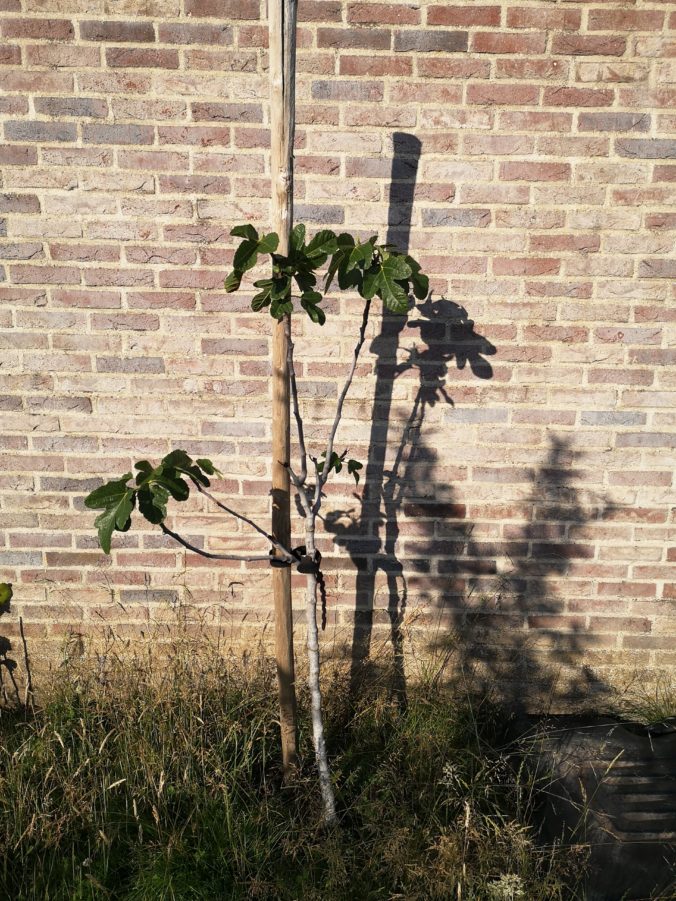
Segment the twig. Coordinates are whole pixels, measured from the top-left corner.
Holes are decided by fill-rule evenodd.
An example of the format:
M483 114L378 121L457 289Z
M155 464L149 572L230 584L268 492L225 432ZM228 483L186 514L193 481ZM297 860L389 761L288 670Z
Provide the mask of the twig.
M266 538L278 550L287 558L290 560L294 559L293 555L289 549L279 542L252 520L228 507L217 499L198 482L193 480L199 492L207 497L217 506L225 512L249 525L257 532Z
M355 347L351 367L344 386L338 400L335 417L328 440L323 470L317 481L314 504L316 512L319 508L322 487L326 484L330 470L330 465L336 433L342 416L342 410L344 402L351 385L356 369L358 358L365 339L371 303L370 299L365 302L361 326L359 332L359 338Z
M288 345L287 357L293 410L296 423L299 445L299 451L301 463L301 468L294 485L298 488L305 484L307 476L307 454L304 435L303 423L299 407L298 393L293 353L294 349L291 332L290 317L285 317L285 328Z
M204 557L211 559L242 561L250 562L270 559L269 555L258 555L248 556L224 554L220 554L208 552L195 546L167 527L164 523L159 523L161 530L186 548Z

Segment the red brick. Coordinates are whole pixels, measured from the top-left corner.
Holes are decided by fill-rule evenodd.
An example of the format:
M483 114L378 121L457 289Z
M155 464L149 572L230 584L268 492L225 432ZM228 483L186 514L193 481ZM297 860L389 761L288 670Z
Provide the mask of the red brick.
M630 33L639 31L658 32L662 29L665 13L660 11L617 9L590 9L588 16L588 31L626 31Z
M120 252L118 247L107 245L56 244L50 244L50 255L53 260L62 261L72 261L89 262L93 261L114 262L119 261L120 256Z
M0 48L0 65L21 66L21 46L6 44Z
M446 6L439 5L427 7L427 21L429 25L438 25L455 27L492 26L498 26L500 22L501 10L500 6Z
M549 275L558 273L560 268L560 260L553 259L533 258L512 258L502 257L493 259L493 272L497 275L515 275L522 276Z
M581 20L581 11L576 9L546 8L522 8L514 7L508 9L506 23L508 28L541 29L545 28L560 31L576 31L580 28Z
M106 61L108 66L112 68L150 68L179 69L179 56L177 50L164 50L140 48L106 48Z
M5 19L2 24L2 30L4 38L14 38L59 41L71 41L74 37L74 29L72 21L65 19L46 19L41 17L33 19Z
M485 85L479 84L470 84L467 88L467 102L471 104L502 105L521 106L538 103L539 91L538 86L520 85L490 84Z
M339 61L341 75L363 76L374 77L386 75L404 76L412 74L412 58L400 56L395 57L351 56L341 54Z
M212 127L204 126L158 126L158 140L161 145L187 145L203 147L228 147L231 142L231 132L229 127L217 126Z
M637 139L624 138L615 140L615 149L620 156L633 158L646 159L661 159L676 158L676 140L666 139Z
M85 143L100 144L128 145L133 144L152 144L154 140L154 130L153 126L129 125L100 125L83 125L83 139Z
M478 32L473 35L472 44L472 51L479 53L502 54L515 54L544 53L546 45L546 33L526 34Z
M580 113L578 120L578 130L583 131L631 131L646 132L651 130L651 115L645 112L631 113L605 113Z
M547 57L543 59L533 58L500 58L495 61L495 69L497 78L508 78L524 80L535 79L545 79L550 78L558 80L565 79L568 72L568 63L558 58Z
M552 53L567 56L607 56L618 57L624 55L626 48L626 38L619 37L558 33L553 36Z
M569 164L565 163L510 162L500 163L499 174L500 179L508 181L519 180L537 182L545 181L568 182L571 177L571 168Z
M572 115L568 113L556 113L533 111L500 111L500 124L502 128L511 131L521 131L554 132L560 134L571 131L572 127Z
M411 29L394 31L394 51L399 52L462 52L468 50L468 33L464 31L450 31Z
M155 32L152 22L89 21L82 21L80 25L80 39L86 41L98 41L115 43L148 42L155 42Z
M336 48L386 50L391 50L391 31L384 29L362 29L354 28L317 28L317 47L322 48Z
M40 211L40 204L37 196L29 194L0 194L0 213L35 213ZM6 246L3 246L2 253L6 252Z
M653 182L670 182L668 183L676 182L676 165L666 165L662 166L656 165L653 171Z
M186 16L203 17L217 17L223 20L233 19L238 20L249 20L258 19L260 14L260 6L258 0L185 0L185 12Z
M590 618L589 630L592 632L611 632L615 633L622 632L642 633L651 632L651 622L647 618L633 617L603 617L598 616Z
M158 39L160 43L168 43L181 45L202 44L210 46L231 46L233 42L233 27L227 23L217 24L171 24L159 23L158 28Z
M108 114L108 102L104 99L97 99L73 97L35 97L34 101L35 113L56 117L99 118L106 118Z
M46 143L57 142L72 142L77 140L77 129L75 124L69 123L58 123L35 121L6 121L4 127L5 137L9 140L42 142Z
M237 103L197 102L191 104L192 115L193 121L218 121L259 123L263 121L262 105L253 103Z
M561 87L545 88L542 101L544 106L561 106L584 107L609 106L614 102L614 92L610 90L599 90L583 88Z
M13 145L0 146L0 165L16 165L20 166L33 165L37 165L37 151L36 147Z
M360 81L315 81L312 85L312 97L316 100L348 101L363 102L382 102L384 95L384 88L382 82Z
M298 22L316 22L323 23L335 21L340 22L342 18L342 5L340 0L305 0L298 8Z
M488 60L472 58L446 58L417 58L417 69L419 77L432 78L461 78L465 79L474 78L488 78L490 74L490 64Z
M370 25L389 24L393 25L420 24L420 10L412 6L396 5L387 3L350 3L347 7L347 22L363 25Z
M24 265L10 267L12 281L16 284L79 284L81 280L79 270L75 267L64 267L32 266Z

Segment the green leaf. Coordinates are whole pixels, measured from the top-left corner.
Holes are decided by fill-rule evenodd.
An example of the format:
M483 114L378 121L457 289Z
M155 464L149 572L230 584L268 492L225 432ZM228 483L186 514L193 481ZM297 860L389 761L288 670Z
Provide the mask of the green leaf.
M408 310L408 295L406 289L398 282L411 276L411 268L401 255L388 255L381 261L378 272L369 272L364 284L362 296L368 298L376 294L381 298L388 309L394 313L403 314Z
M259 242L248 240L244 240L240 245L235 253L233 264L233 268L238 272L242 273L254 267L257 262Z
M260 253L272 254L276 251L279 244L279 236L273 232L262 237L258 242L258 249Z
M234 270L225 278L224 286L226 293L232 293L238 290L241 284L242 277L243 273L240 271Z
M126 531L129 527L131 521L130 516L134 506L136 493L134 489L127 489L121 497L109 506L96 518L94 523L98 530L99 543L102 549L106 554L110 553L112 534L114 530Z
M251 303L251 307L254 312L258 312L264 308L270 305L271 299L270 288L260 292L253 297Z
M13 589L11 583L0 583L0 608L7 608L13 596ZM5 610L1 610L0 612L5 612Z
M403 256L399 254L389 254L382 259L381 267L382 271L386 274L388 278L397 279L406 279L410 277L412 273L411 267Z
M324 258L323 262L327 256L334 253L338 247L335 233L330 230L322 230L316 234L306 247L306 256L312 259L320 257Z
M355 288L361 292L361 287L363 275L361 269L356 266L351 269L347 270L347 260L344 256L341 264L338 269L338 281L339 287L343 290L347 290L351 288Z
M217 468L215 466L212 461L206 458L200 458L195 461L197 465L201 467L208 475L213 476L213 475L222 476L222 472Z
M363 268L373 259L374 247L370 242L363 244L357 244L350 253L345 268L348 273L357 266Z
M294 278L301 292L304 292L312 289L316 284L316 277L311 271L299 271L294 274Z
M157 483L166 488L173 498L178 501L185 501L189 496L190 490L189 486L178 474L176 470L170 470L167 472L163 472L156 480Z
M291 295L291 279L287 275L282 277L273 279L273 284L271 290L271 298L273 301L277 300L277 301L290 299Z
M311 320L316 324L323 326L326 320L326 315L323 309L313 303L306 301L301 297L301 305L308 315Z
M301 301L304 301L310 304L317 304L322 302L323 298L322 293L315 291L305 291L301 297Z
M139 490L138 495L139 510L146 520L153 524L158 524L163 522L167 514L167 503L170 495L168 491L162 486L156 483L145 486Z
M254 242L258 242L259 237L256 229L249 223L241 225L235 226L230 233L231 236L244 238Z
M428 276L422 273L420 264L410 256L406 256L405 260L412 270L410 280L414 296L418 299L422 300L426 299L429 293L429 280Z
M109 482L92 491L84 500L85 506L91 509L109 508L112 505L116 505L127 491L127 483L132 476L131 471L120 479Z
M167 454L162 460L162 464L168 467L183 468L187 468L191 466L193 461L184 449L176 449Z
M162 463L163 476L157 480L162 484L162 479L168 478L173 481L176 481L184 485L178 473L184 473L192 480L207 487L210 485L209 479L202 472L199 466L194 465L191 457L182 449L177 449L163 458ZM175 498L180 500L185 498Z
M290 238L290 245L294 250L298 250L303 247L305 236L305 225L299 222L292 230Z
M271 304L270 312L274 319L281 320L285 315L293 313L293 304L291 301L273 300Z
M152 465L148 460L137 461L134 468L138 470L135 480L138 487L144 482L150 479L154 470Z

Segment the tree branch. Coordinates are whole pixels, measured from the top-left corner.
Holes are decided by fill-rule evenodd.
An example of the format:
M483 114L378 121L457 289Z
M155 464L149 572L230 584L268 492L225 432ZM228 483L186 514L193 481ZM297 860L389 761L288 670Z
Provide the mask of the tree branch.
M299 450L301 465L300 474L297 476L298 484L294 483L297 488L305 484L307 476L307 454L304 435L303 423L299 407L298 393L294 361L294 346L292 340L290 318L286 316L285 323L285 327L287 338L287 357L293 410L296 423L299 445Z
M337 402L336 413L327 444L323 471L317 481L314 503L315 513L318 509L321 496L321 491L328 478L330 470L330 462L333 452L335 438L342 415L342 411L344 402L353 380L359 355L365 339L371 303L371 298L365 303L358 340L354 350L352 363L344 386Z
M296 489L306 515L310 515L312 511L312 504L308 489L302 482L291 466L287 464L286 468L288 472L292 483Z
M167 527L164 523L159 523L161 530L186 548L204 557L211 559L225 560L246 561L248 562L253 561L270 560L269 554L263 555L247 556L223 554L218 554L205 551L195 546Z
M247 517L228 507L216 498L203 486L198 481L192 480L199 492L207 497L217 506L225 512L239 520L243 521L268 540L284 556L289 560L295 559L290 550L280 543L253 521Z

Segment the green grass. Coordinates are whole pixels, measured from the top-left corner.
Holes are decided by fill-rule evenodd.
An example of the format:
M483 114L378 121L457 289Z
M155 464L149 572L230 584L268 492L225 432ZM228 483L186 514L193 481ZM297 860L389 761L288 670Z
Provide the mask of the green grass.
M341 818L340 829L324 831L308 733L299 736L304 765L293 785L282 784L276 719L276 691L271 668L264 663L236 667L205 650L180 652L160 674L139 661L117 665L104 679L86 670L67 667L38 710L2 712L0 730L0 897L15 899L124 899L128 901L259 899L343 901L373 899L573 899L581 864L566 851L537 848L529 824L536 791L530 776L514 767L501 739L503 722L490 703L450 697L432 683L411 690L405 710L393 700L385 679L363 692L358 704L349 703L346 681L337 670L325 680L328 738ZM301 694L301 721L306 724L305 701Z

